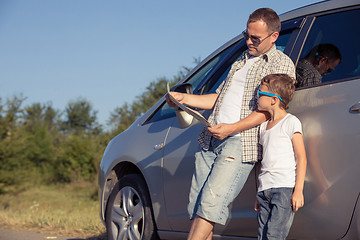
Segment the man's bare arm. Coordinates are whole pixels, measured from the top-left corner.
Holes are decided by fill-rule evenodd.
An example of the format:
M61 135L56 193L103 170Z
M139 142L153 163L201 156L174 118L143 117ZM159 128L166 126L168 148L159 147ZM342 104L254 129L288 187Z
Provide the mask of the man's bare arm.
M175 92L171 92L168 94L170 94L178 101L183 104L189 105L189 106L201 109L209 110L213 109L213 108L218 97L218 94L212 94L198 95L182 93ZM167 94L166 99L169 106L173 107L175 106L171 101Z
M208 127L208 129L216 139L223 139L230 135L232 135L251 128L255 127L264 122L269 118L269 114L267 112L255 111L249 115L245 118L239 121L232 124L227 124L223 123L210 127Z

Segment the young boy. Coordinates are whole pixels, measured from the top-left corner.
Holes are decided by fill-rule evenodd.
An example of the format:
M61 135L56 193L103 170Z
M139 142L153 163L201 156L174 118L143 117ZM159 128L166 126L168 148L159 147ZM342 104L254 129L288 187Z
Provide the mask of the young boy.
M294 79L285 74L272 74L263 78L257 94L258 102L258 110L268 112L271 116L269 120L261 124L260 129L260 143L263 148L263 158L261 162L261 170L259 176L259 186L255 210L259 211L258 218L259 223L258 234L258 239L285 239L289 232L295 212L304 205L303 189L307 163L305 149L303 141L301 124L298 118L286 112L287 106L293 96L295 88L294 83Z

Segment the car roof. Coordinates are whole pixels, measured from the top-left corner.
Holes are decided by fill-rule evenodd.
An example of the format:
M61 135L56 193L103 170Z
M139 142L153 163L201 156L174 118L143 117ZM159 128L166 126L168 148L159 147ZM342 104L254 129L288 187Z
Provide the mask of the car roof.
M295 9L292 10L279 15L281 22L282 22L310 15L327 11L350 7L360 5L360 0L324 0L326 1L322 1L308 5ZM216 51L215 54L230 45L242 38L242 34L240 34L235 37L227 42Z
M339 9L353 6L360 5L360 0L329 0L327 1L323 1L295 9L285 13L279 15L281 21L284 21L304 16L331 10Z

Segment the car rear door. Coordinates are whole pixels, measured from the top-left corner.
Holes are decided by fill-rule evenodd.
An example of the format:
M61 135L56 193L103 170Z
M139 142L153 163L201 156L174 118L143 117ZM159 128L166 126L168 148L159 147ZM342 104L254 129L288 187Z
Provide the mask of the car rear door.
M303 30L309 34L303 34L304 38L297 43L297 49L303 49L297 53L297 59L302 59L316 46L323 43L335 45L340 50L342 57L341 63L330 73L323 77L321 83L314 85L308 85L297 89L293 100L290 104L289 111L298 117L302 121L304 138L308 161L308 166L304 190L305 198L305 206L297 213L289 235L290 238L303 239L311 238L318 239L339 239L346 235L359 194L360 168L358 149L360 145L360 114L359 110L360 96L360 29L352 24L360 22L360 9L349 9L338 12L316 16L309 18L311 28Z

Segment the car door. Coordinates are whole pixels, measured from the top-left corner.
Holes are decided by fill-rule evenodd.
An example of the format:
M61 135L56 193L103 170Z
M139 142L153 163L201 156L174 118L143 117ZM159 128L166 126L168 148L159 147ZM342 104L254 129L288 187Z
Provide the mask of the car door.
M321 83L301 87L297 89L294 98L290 104L289 111L298 117L302 121L304 138L308 161L308 166L304 189L305 205L296 215L288 238L301 239L339 239L346 235L359 194L359 169L360 165L358 151L360 144L360 115L359 111L360 95L360 29L352 24L360 22L360 9L350 9L339 12L316 16L309 18L311 29L304 29L308 34L297 43L299 49L303 49L298 54L297 59L302 59L316 46L320 44L334 44L341 52L341 63L331 72L322 77Z
M168 218L175 215L175 213L169 214L169 209L175 209L172 205L176 205L177 200L187 196L188 192L188 187L185 187L187 182L177 182L177 176L185 177L185 179L191 179L192 169L186 165L187 161L185 156L187 151L194 152L197 150L192 147L197 147L196 139L202 127L200 124L194 124L190 127L185 129L180 129L175 113L174 108L168 106L164 100L162 103L152 116L147 120L145 125L151 126L152 129L155 126L164 128L165 124L171 127L172 131L168 129L159 143L158 150L162 155L160 164L162 168L161 174L156 173L156 178L153 174L152 179L162 179L161 184L158 184L158 188L163 187L162 193L165 194L165 199L161 193L151 197L155 203L160 205L154 206L154 212L157 220L159 231L169 231L166 227L169 223ZM188 78L185 79L186 83L190 83L194 89L198 88L203 81L210 76L210 73L216 69L219 64L234 46L231 46L215 56ZM172 158L173 155L184 159L183 164L179 166L179 162ZM173 199L166 196L172 195L173 188L177 188L179 190L173 196L179 197ZM182 175L182 169L188 169L183 173L190 175L187 177ZM164 219L163 213L167 211L167 215ZM186 205L187 200L181 201ZM149 180L150 184L155 181ZM173 174L175 170L178 174ZM167 200L163 204L163 199ZM177 226L181 227L182 223ZM158 213L156 209L160 209ZM163 223L165 219L166 224ZM162 223L159 225L159 221Z
M204 126L198 122L185 129L181 129L177 121L175 121L168 134L164 150L164 168L163 172L164 184L164 196L166 204L166 209L168 216L168 220L173 230L181 232L188 232L190 228L190 223L187 211L188 197L192 176L194 169L194 153L200 150L197 138ZM256 184L255 169L250 174L250 175L242 191L229 208L231 208L230 219L225 226L216 225L213 234L227 236L257 236L257 213L253 210L256 192ZM232 64L241 54L246 48L246 42L242 40L225 55L219 63L209 71L202 71L210 73L199 85L193 86L196 94L201 94L214 93L216 89L225 79ZM300 25L301 20L295 20L285 24L279 40L278 49L286 51L288 42ZM210 116L211 111L200 111L206 117Z

